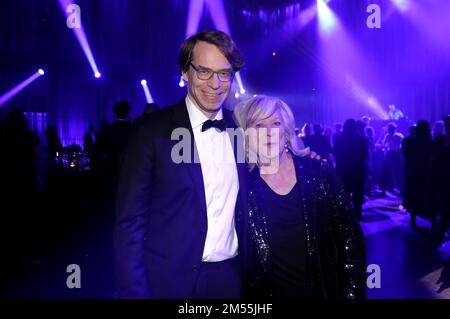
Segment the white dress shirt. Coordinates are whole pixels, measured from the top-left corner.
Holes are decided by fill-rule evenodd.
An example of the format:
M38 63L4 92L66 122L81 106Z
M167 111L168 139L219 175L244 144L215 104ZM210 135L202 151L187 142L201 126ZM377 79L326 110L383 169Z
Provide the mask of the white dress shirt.
M207 211L207 231L204 249L202 259L205 262L215 262L229 259L237 255L238 242L236 233L234 215L239 185L236 163L232 146L230 139L226 131L219 132L216 128L211 128L203 132L201 130L203 123L209 119L193 104L188 95L185 100L194 137L196 148L197 148L202 171ZM223 119L223 113L221 109L217 114L215 118L217 121Z

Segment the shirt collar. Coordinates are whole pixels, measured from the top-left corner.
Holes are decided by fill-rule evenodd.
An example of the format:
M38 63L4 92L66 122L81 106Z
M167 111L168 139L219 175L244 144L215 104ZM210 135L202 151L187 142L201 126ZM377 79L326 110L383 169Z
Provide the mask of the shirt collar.
M210 119L204 115L194 104L188 95L187 94L185 101L187 108L192 129L194 129L198 127L204 123L206 121ZM223 112L221 108L218 113L216 115L215 120L219 120L223 119Z

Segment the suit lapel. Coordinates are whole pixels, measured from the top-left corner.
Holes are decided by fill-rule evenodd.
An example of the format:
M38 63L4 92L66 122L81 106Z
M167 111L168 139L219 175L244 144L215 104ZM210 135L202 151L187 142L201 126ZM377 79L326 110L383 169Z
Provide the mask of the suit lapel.
M190 134L191 140L190 146L191 162L187 163L179 164L180 165L185 165L189 174L193 180L194 190L196 193L199 203L201 203L202 208L206 214L206 202L204 188L203 177L197 148L195 142L194 136L189 117L186 104L183 99L178 106L174 108L173 122L174 128L182 127L188 129Z

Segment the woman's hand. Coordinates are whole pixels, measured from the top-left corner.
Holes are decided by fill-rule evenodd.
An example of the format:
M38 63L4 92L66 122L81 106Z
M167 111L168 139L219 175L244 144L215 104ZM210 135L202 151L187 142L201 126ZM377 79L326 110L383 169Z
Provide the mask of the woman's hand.
M319 156L316 152L312 151L309 151L311 152L306 156L308 156L312 159L319 160L321 160L320 154ZM322 160L325 162L327 162L327 160L325 159Z

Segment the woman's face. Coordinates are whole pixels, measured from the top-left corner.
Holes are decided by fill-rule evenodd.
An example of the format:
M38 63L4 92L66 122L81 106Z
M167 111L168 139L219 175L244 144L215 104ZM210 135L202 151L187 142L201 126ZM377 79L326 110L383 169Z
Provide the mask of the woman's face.
M249 139L249 146L250 150L258 155L259 160L264 162L280 157L283 151L285 142L285 131L279 109L272 114L272 115L267 118L258 120L249 125L247 132Z

